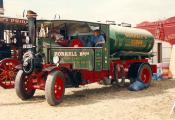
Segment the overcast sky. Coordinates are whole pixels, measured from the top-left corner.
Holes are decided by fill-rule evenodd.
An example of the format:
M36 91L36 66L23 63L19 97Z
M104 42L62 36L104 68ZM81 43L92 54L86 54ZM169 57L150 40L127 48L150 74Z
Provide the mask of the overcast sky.
M4 0L5 15L7 16L14 17L22 17L22 14L24 10L32 10L38 13L38 18L49 19L54 19L55 14L60 14L62 20L63 19L85 20L88 21L101 21L103 22L107 20L113 20L117 23L125 22L130 23L134 25L143 21L147 20L151 21L168 18L168 17L175 16L175 0Z

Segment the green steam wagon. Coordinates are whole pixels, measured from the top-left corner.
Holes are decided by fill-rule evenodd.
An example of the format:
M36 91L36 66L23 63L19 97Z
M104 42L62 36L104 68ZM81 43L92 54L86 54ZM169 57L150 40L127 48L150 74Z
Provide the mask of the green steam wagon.
M47 102L51 105L56 105L60 103L64 95L65 88L73 87L77 87L80 85L91 84L89 83L99 82L108 85L114 84L121 85L125 82L125 79L130 79L131 83L138 79L142 80L146 84L150 84L152 78L152 74L156 71L155 66L148 63L148 59L153 56L150 52L152 48L154 43L154 39L152 35L148 32L144 30L134 28L130 28L114 26L107 24L96 23L83 21L63 20L36 20L36 13L29 10L27 16L29 20L29 28L30 44L27 46L28 50L23 56L23 60L22 69L18 73L16 77L15 84L16 92L19 97L24 100L31 98L34 94L36 89L45 90L45 95ZM93 31L97 30L104 39L100 44L100 46L89 46L90 41L94 38Z

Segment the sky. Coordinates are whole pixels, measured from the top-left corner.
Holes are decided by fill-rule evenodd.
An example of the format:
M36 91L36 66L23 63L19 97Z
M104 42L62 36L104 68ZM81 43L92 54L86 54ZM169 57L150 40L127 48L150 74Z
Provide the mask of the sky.
M14 17L22 17L23 15L23 11L31 10L35 11L38 15L38 19L54 19L56 14L56 17L60 15L61 19L81 20L97 22L96 21L106 22L104 21L109 20L116 21L116 23L126 22L127 23L131 23L133 26L144 21L154 21L156 20L165 19L169 17L175 16L175 0L4 0L4 1L5 16Z

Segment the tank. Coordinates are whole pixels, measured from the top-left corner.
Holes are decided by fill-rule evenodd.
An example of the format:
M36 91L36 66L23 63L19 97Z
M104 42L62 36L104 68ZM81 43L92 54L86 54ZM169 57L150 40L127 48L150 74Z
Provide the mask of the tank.
M154 38L152 34L145 30L136 28L123 27L117 26L110 26L110 34L109 32L110 40L110 54L117 53L115 52L122 51L127 51L142 52L147 53L153 48L154 42Z

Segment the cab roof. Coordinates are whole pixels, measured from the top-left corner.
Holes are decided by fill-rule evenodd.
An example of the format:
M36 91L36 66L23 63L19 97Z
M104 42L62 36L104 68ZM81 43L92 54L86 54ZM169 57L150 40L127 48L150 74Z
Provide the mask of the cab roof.
M87 23L92 24L105 25L109 26L109 24L96 22L83 21L75 20L37 20L37 23L41 23L39 22L43 23L41 22L45 23L43 22L48 23L55 23L59 22L64 23Z

